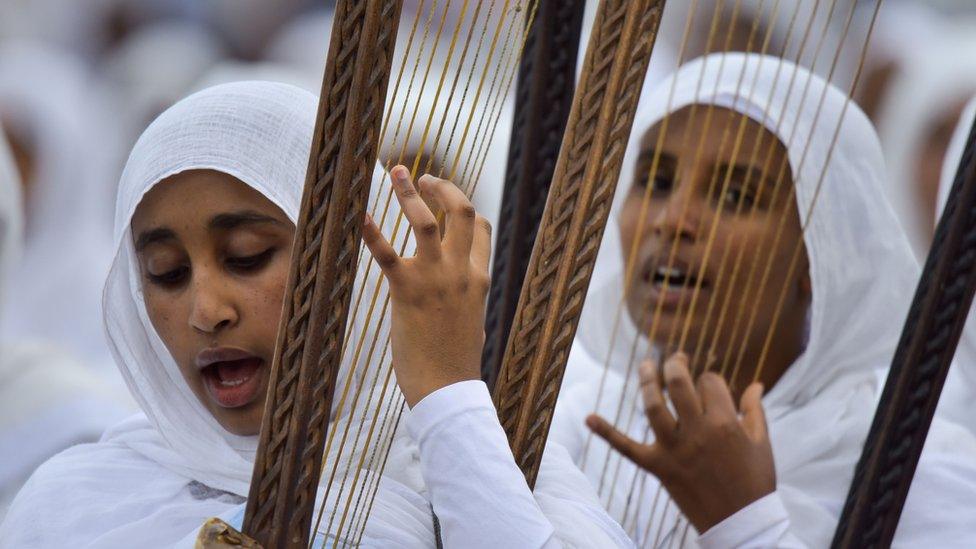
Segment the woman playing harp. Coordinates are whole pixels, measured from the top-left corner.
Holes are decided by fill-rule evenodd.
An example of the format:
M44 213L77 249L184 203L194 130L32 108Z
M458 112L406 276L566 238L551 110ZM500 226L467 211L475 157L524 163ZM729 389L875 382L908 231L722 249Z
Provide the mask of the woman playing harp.
M112 547L192 545L203 522L216 515L239 527L252 470L269 369L316 112L313 95L283 84L244 82L213 87L183 100L158 117L134 146L120 183L115 234L118 252L104 290L105 323L118 365L143 412L111 429L100 443L74 447L41 466L18 496L0 530L0 545L15 547L61 546ZM440 540L449 545L482 546L612 546L630 543L600 506L584 477L558 448L550 453L534 495L515 465L479 371L489 234L462 193L443 180L420 179L420 192L447 210L445 239L426 229L433 217L402 167L393 170L396 193L408 222L419 230L417 257L400 260L385 242L391 227L367 221L365 233L392 285L393 322L378 329L392 334L396 379L411 410L393 444L385 472L366 471L382 479L364 530L339 537L324 522L317 543L431 548ZM332 423L338 431L358 416L333 413ZM389 184L383 182L370 200L389 194ZM368 335L353 327L351 344ZM378 269L358 275L378 281ZM345 362L339 380L355 365Z
M566 388L553 430L594 483L608 509L639 545L735 546L739 543L827 545L830 541L871 419L879 388L877 371L888 367L919 271L909 246L882 192L884 165L876 134L865 116L847 96L807 70L781 59L751 54L715 54L687 64L646 98L636 120L640 139L634 179L618 215L625 258L618 279L589 297L572 366L581 382ZM627 461L583 426L585 417L590 427L639 465ZM664 363L638 363L652 354Z

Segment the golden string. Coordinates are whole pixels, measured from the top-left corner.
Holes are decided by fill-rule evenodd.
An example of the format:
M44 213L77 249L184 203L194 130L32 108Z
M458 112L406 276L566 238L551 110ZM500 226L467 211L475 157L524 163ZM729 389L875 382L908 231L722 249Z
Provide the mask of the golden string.
M422 152L421 150L421 153L418 153L418 157ZM535 11L533 8L533 15ZM497 38L497 32L496 34L496 40ZM416 159L415 161L415 166L416 164ZM398 217L398 221L399 223L399 219ZM365 459L365 457L362 458ZM469 123L470 125L470 122ZM374 298L375 300L375 297ZM374 450L375 452L375 449Z

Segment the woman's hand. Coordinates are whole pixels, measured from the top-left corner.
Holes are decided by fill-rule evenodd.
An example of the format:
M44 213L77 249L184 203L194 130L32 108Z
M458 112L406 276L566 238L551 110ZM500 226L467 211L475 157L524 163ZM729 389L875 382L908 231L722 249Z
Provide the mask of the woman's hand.
M400 257L368 215L364 224L363 239L389 282L392 305L392 355L398 383L410 408L433 391L460 381L480 379L480 364L484 337L484 319L487 293L489 288L490 224L479 216L465 194L450 182L427 175L419 178L418 185L424 199L446 214L443 241L438 221L411 181L409 170L399 165L390 172L393 186L403 212L415 234L417 253L413 258Z
M655 443L648 445L638 443L617 430L601 417L590 415L586 423L595 433L639 466L657 477L681 510L699 533L703 533L734 513L776 489L773 455L761 401L763 386L755 382L742 394L738 416L729 388L721 376L708 372L699 377L696 388L689 373L687 356L679 353L665 361L663 377L677 417L668 408L660 383L656 365L648 360L640 368L640 380L646 414L655 435Z

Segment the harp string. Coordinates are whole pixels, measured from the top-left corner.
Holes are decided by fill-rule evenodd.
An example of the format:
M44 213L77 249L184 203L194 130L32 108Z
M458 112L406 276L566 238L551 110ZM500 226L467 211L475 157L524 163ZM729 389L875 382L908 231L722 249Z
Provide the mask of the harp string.
M784 56L790 45L795 27L796 18L799 12L799 3L796 7L792 14L787 32L784 39L783 50L780 55L780 60L777 67L777 71L773 86L767 99L767 103L772 103L773 99L779 80L779 76L782 70ZM763 134L760 134L760 139L755 143L750 161L750 170L755 161L756 157L761 147ZM639 479L639 489L636 501L642 501L644 492L646 485L646 474ZM762 48L762 53L767 53L769 42L769 38L772 34L773 28L770 28ZM627 427L628 431L635 415L636 406L631 406ZM801 55L805 47L805 42L812 24L807 24L807 30L804 35L804 40L800 47L800 52L797 56ZM634 473L631 485L632 486L638 483L638 476L640 471L638 468ZM648 442L650 430L645 427L643 439L644 444ZM776 15L778 12L779 3L778 0L773 11L774 15L771 21L778 21ZM652 506L652 514L656 511L658 495L660 494L660 488L655 495L655 502ZM742 199L740 200L736 210L736 216L741 212ZM740 128L744 124L747 117L740 115ZM709 311L706 315L706 322L711 314L711 301L709 304ZM636 527L638 509L639 508L635 508L634 519ZM628 506L633 500L630 496L633 494L628 494ZM719 275L724 274L724 267L719 268ZM755 79L752 90L750 96L755 92ZM625 524L627 521L627 512L625 508ZM724 150L726 143L722 143L721 149ZM751 40L747 50L751 50ZM716 287L720 287L720 283L716 283ZM698 352L696 349L696 356Z
M607 352L603 362L603 370L598 388L597 397L594 407L594 412L598 411L601 403L609 370L613 348L617 338L624 300L622 299L617 311L611 330L610 342L607 348ZM692 29L694 18L698 8L698 0L691 0L691 4L686 20L678 55L678 65L683 64ZM593 437L592 431L587 434L580 462L581 469L585 469ZM632 249L628 257L625 272L624 294L626 297L627 290L632 272L632 260L635 256ZM663 134L668 126L670 116L666 115L662 123L662 135L658 140L656 149L660 150L663 143ZM676 88L676 82L671 87L668 100L668 112L672 103ZM656 171L659 165L660 155L656 153L652 160L652 170ZM598 494L602 493L602 475L598 488Z
M830 143L829 155L823 166L814 191L814 198L807 213L807 217L801 228L801 237L796 243L796 251L794 255L798 254L803 244L802 236L809 225L810 216L813 212L812 207L816 205L816 199L819 195L833 149L836 143L836 138ZM820 121L820 117L827 93L826 86L817 105L808 141L796 170L798 178L807 160L810 147L810 140ZM832 79L838 64L843 42L846 40L855 11L856 6L852 6L845 23L841 44L834 56L827 79L828 83ZM772 254L770 253L760 281L759 289L757 293L761 295L765 292L772 265ZM758 310L757 301L753 304L748 326L745 333L751 336ZM737 377L745 351L744 344L739 350L733 369L733 377ZM777 176L777 180L781 180L787 167L787 160L785 159L781 162L780 175ZM790 186L787 201L793 201L796 191L796 184ZM805 98L813 79L809 78L803 92ZM835 130L838 135L843 121L843 116L837 123ZM786 211L779 221L779 227L785 226ZM775 235L774 248L779 244L779 235ZM868 43L865 41L861 56L863 57ZM761 371L761 365L757 364L756 372ZM819 50L814 59L819 58ZM843 111L846 113L846 103ZM758 255L756 261L761 260ZM794 271L795 267L789 271ZM778 316L778 312L774 313Z
M861 54L856 72L840 115L840 121L835 129L825 162L825 168L821 173L807 216L807 220L804 227L804 232L814 214L814 208L819 197L826 172L826 167L831 162L843 121L859 82L863 69L867 49L880 8L882 0L876 0L875 8L872 14L871 22L868 29L864 47ZM771 340L770 335L767 334L760 360L754 379L758 379L761 373ZM776 308L773 322L775 323L781 311L785 295L785 287L781 292ZM798 245L794 252L789 271L791 274L795 267L800 248ZM853 17L853 12L845 25L844 38L849 30ZM834 67L839 61L839 51L834 60ZM788 278L792 275L788 274Z
M739 123L733 148L733 158L738 157L738 151L741 147L747 117L739 116ZM726 121L722 134L722 140L719 148L722 155L727 148L735 118L733 117ZM752 25L746 51L752 51L761 18L762 2L758 8L760 16L756 17ZM631 488L628 492L624 509L624 524L629 523L629 513L631 505L634 501L633 496L633 488L637 483L636 475L630 484ZM711 198L716 186L720 169L716 166L710 179L706 203L710 203ZM615 456L617 461L611 485L611 497L618 484L617 482L623 461L619 456ZM767 53L773 29L770 25L762 42L761 54ZM745 67L740 72L736 88L736 94L741 94L745 77ZM718 196L723 197L727 189L732 170L728 170ZM625 429L629 431L635 415L636 406L632 405L629 408L630 412ZM755 91L755 86L758 76L758 72L753 80L749 96L750 102ZM645 485L641 484L638 493L638 501L642 501ZM719 70L719 74L723 74L725 57L723 53ZM710 239L714 238L714 231L717 226L713 222L713 226L709 229ZM711 120L706 120L704 133L707 133ZM738 14L734 11L732 17L733 22L738 21ZM645 443L649 434L649 430L645 428L644 435ZM777 1L773 11L775 15L778 11L779 3ZM634 520L636 524L638 507L635 507ZM706 246L706 260L710 252L710 246ZM633 360L633 351L630 358L632 368ZM636 347L636 340L632 346L632 352ZM684 348L684 343L679 343L679 348ZM728 42L726 46L724 51L728 51ZM695 164L700 161L696 156ZM659 490L654 499L658 499ZM694 304L688 310L693 310ZM671 335L673 340L674 330ZM673 538L669 541L673 544ZM775 17L771 20L776 21Z
M414 41L419 20L424 10L424 2L421 0L418 6L407 42L406 48L389 103L387 115L381 133L380 143L382 146L389 127L389 123L399 92L402 81L403 70L409 60ZM407 87L407 92L403 99L403 111L406 111L424 54L426 44L429 37L434 16L437 12L437 1L434 0L427 15L420 45ZM373 265L372 257L368 254L363 252L364 247L360 247L360 262L366 257L365 275L360 283L348 328L345 341L349 341L355 321L359 313L368 277ZM356 368L349 369L345 379L344 389L335 412L337 417L341 417ZM380 287L378 283L371 299L364 330L368 328L375 308ZM393 139L393 147L395 150L402 127L402 123L405 117L398 117ZM326 489L326 495L331 489L339 460L335 460ZM330 452L337 430L330 430L326 445L326 453ZM391 196L387 196L381 218L384 223L388 214ZM450 2L448 2L444 12L435 42L439 38ZM436 53L436 44L432 48L425 74L429 72L429 68ZM315 524L315 531L320 526L324 505L321 505ZM360 337L357 346L356 352L357 358L365 341L365 337ZM348 434L349 422L343 432L340 454ZM376 210L380 202L378 198L374 203L371 214L376 218ZM343 361L348 351L348 346L344 345L342 355ZM357 387L361 388L367 368L363 373ZM377 198L382 191L383 185L379 185L377 189ZM406 139L400 153L402 158L406 145ZM355 415L355 404L353 404L350 415ZM384 181L387 176L384 171ZM328 464L323 464L323 468Z
M365 420L381 369L375 369L375 376L371 383L365 384L366 378L371 369L367 366L362 369L350 409L350 414L354 416L365 385L369 385L370 390L366 405L363 409L363 418ZM468 6L468 0L464 0L461 10L460 18L453 31L447 60L439 78L435 100L436 104L443 86L457 42L457 38L464 21L464 16ZM435 40L435 46L431 50L430 58L424 76L422 88L427 81L433 61L437 53L436 45L443 30L450 5L449 2L444 10ZM364 331L369 328L369 320L372 316L381 287L382 280L378 280L372 297L372 301ZM339 448L339 458L334 466L333 471L337 468L343 454L349 431L353 422L347 422ZM360 422L349 458L349 464L359 450L359 443L362 433L362 422ZM362 349L362 343L366 341L366 337L360 337L353 360L354 365L358 364ZM374 337L370 343L367 358L367 364L370 364L378 340ZM345 490L349 471L347 467L343 473L343 477L340 486L340 496ZM388 307L388 302L384 301L379 317L381 322L386 315ZM331 531L332 523L335 517L336 508L331 513L328 530ZM429 131L432 115L426 121L425 132ZM327 491L331 487L332 477L327 487ZM370 435L374 426L375 422L371 426ZM348 496L352 498L352 490ZM357 479L353 479L354 486ZM343 521L346 516L344 510ZM420 153L416 157L420 159ZM343 522L340 521L340 529ZM413 117L417 116L415 111Z
M718 23L721 19L721 11L724 6L724 0L714 5L706 46L706 50L711 50L717 35ZM627 291L626 287L632 279L634 266L636 262L636 251L639 246L639 237L632 246L626 263L629 273L625 273L625 296ZM656 173L659 167L666 132L662 130L658 136L657 144L652 161L652 173ZM641 213L638 217L638 235L642 234L646 218L647 209L652 188L648 186L645 190ZM612 455L609 453L605 456L598 486L599 493L603 494ZM629 384L624 383L614 416L614 423L619 424ZM669 119L673 96L676 90L677 80L673 80L671 87L668 104L661 127L665 127ZM691 124L688 124L681 136L682 149L687 149L691 140ZM704 73L707 63L703 63L702 70L694 93L696 98L701 96ZM610 485L610 491L606 496L608 505L612 503L617 475L615 470ZM631 360L628 361L625 379L632 377L633 362L632 357L636 347L636 340L631 350ZM696 101L690 108L690 116L693 121L698 114L698 105ZM710 124L713 109L708 106L705 115L706 124ZM623 298L618 306L617 316L621 315L625 302ZM673 262L673 251L678 247L673 245L669 258L669 264ZM734 23L727 34L727 41L731 39ZM683 208L679 218L683 220L686 214L686 208ZM696 155L695 163L700 162L700 155ZM605 365L605 371L609 369L609 360ZM684 61L683 56L679 60L679 65ZM735 5L737 10L740 3L738 0ZM700 145L696 150L702 149ZM724 67L724 57L722 63Z
M457 41L457 37L461 27L464 23L464 17L467 7L468 2L465 0L458 23L454 31L450 48L448 54L448 58L443 67L439 80L437 91L437 97L435 97L435 106L438 101L440 92L443 87L444 80L451 66L450 63ZM374 337L370 343L366 366L362 368L361 381L357 387L353 405L351 407L351 414L355 414L360 395L365 385L365 375L369 372L373 354L378 340L375 336L379 328L379 324L373 328ZM435 39L435 45L431 51L431 55L426 68L421 89L425 88L425 85L430 73L430 69L437 52L436 45L439 41L449 7L449 4L445 9L441 18L441 24L438 30L438 35ZM359 447L358 442L362 433L362 422L360 422L353 448L349 455L347 462L350 466L354 456L358 453ZM342 459L343 451L351 422L347 424L342 443L340 444L339 456L334 467L334 471ZM370 395L369 400L371 401L376 385L376 380L383 368L376 368L373 382L369 384L370 388ZM346 467L342 480L339 493L340 497L345 490L349 471ZM408 136L412 131L412 126L416 118L417 108L422 97L418 95L417 104L416 102L414 112L411 117L411 126L408 130ZM377 282L375 290L371 301L376 302L382 282L382 275ZM388 301L384 300L381 313L378 322L382 322L385 317L388 306ZM360 339L360 343L366 341L365 333L370 330L370 324L368 319ZM359 358L363 347L359 345L353 362L354 366L359 364ZM433 117L433 111L429 114L425 128L425 137L430 128L431 121ZM340 522L340 531L345 518L349 499L353 497L353 492L350 491L346 507ZM332 525L335 518L336 509L333 509L330 519L328 531L332 531ZM371 422L370 435L365 443L368 445L372 437L372 433L375 428L375 420ZM423 145L417 153L414 162L415 166L423 154ZM367 419L369 404L363 409L363 415L362 419ZM398 215L395 231L399 229L401 219ZM405 153L406 141L400 153L401 160ZM391 198L392 194L392 189L387 197L388 203ZM388 378L384 384L384 393L389 380ZM354 480L354 486L358 479L359 471ZM372 317L373 307L369 312L369 316ZM392 239L395 245L396 239L396 234ZM472 33L468 33L469 39ZM403 243L406 244L406 236ZM378 415L381 410L377 410ZM331 480L329 488L331 488Z
M506 82L510 83L514 78L517 67L514 64L514 60L517 56L515 58L511 57L506 58L510 60L506 64L511 67L511 71L507 71L507 77L505 77ZM369 502L366 514L368 514L368 509L371 508L372 500L375 495L376 483L378 483L380 476L373 476L375 477L369 481L372 483L372 487L368 487L365 491L371 491L373 494L368 499ZM498 105L497 109L492 109L497 113L500 109L502 105L500 100L504 91L508 87L507 83L498 88L499 93L495 95L495 99L494 103ZM486 129L485 135L493 135L494 131L488 132L487 128L493 128L497 126L498 121L498 117L495 116L493 125L492 123L483 124ZM362 501L362 497L363 491L361 491L359 497L357 498L356 511L357 514L360 507L359 501ZM483 145L479 148L486 159L487 149L484 145L485 141L482 141ZM362 520L365 517L360 517L356 523L364 527ZM483 113L483 117L487 120L493 118L486 113ZM370 459L370 464L374 463L375 452L375 448L373 454ZM479 162L477 152L475 155L474 162ZM400 403L400 408L402 411L402 400ZM355 536L362 536L361 532ZM502 71L502 75L506 73L506 71ZM477 183L477 178L473 183ZM491 137L486 138L490 141ZM386 466L384 463L381 468ZM382 475L382 471L378 475ZM357 526L357 530L361 527ZM483 158L481 161L483 165ZM470 189L474 187L469 187Z
M512 77L514 77L514 68L511 72L512 76L507 80L511 81ZM496 31L496 35L492 42L497 42L497 33ZM472 116L475 111L474 112L474 107L472 107ZM535 10L534 7L532 11L534 15ZM418 158L422 152L421 150L421 153L418 153ZM415 166L416 164L417 160L415 158ZM374 448L374 454L375 452L375 446ZM524 36L523 38L523 43L524 41ZM486 68L486 73L487 71L487 66ZM470 124L470 120L469 121L469 126ZM519 11L518 9L515 11ZM362 458L365 459L365 457ZM389 195L388 198L389 200ZM399 227L399 222L398 225ZM470 115L469 118L470 119Z
M505 80L510 84L513 79L516 72L517 66L514 61L519 57L515 56L516 57L510 58L509 65L508 75ZM379 479L382 474L382 468L385 467L385 456L384 457L384 465L381 466L381 470L379 474L375 476L373 482L378 483ZM375 497L375 486L373 489L373 495L369 499L369 505L371 508L372 502L372 498ZM529 25L531 25L531 19L534 15L535 11L535 3L531 12ZM401 401L399 404L401 412L403 404L402 401L402 396L397 394ZM501 94L503 90L507 88L507 84L499 89L499 94ZM524 36L523 38L522 43L524 47ZM497 125L497 114L495 118ZM501 104L499 104L499 109L501 108ZM367 509L367 515L368 513L368 507ZM373 459L371 456L371 461ZM521 52L521 45L520 50ZM375 455L375 449L374 452Z
M809 86L807 86L804 90L803 95L801 101L801 108L803 107L802 106L805 102L808 95ZM783 105L784 111L786 105L789 101L790 97L789 93L787 93ZM792 143L796 136L796 131L794 131L791 136L789 140L790 145L792 145ZM775 142L771 143L770 142L769 152L770 156L772 154L772 150L775 146ZM812 24L813 21L816 14L815 12L812 17L811 15L810 23L808 25L808 29ZM794 71L792 80L791 81L795 80L797 70ZM815 119L819 119L819 112L818 110L816 117L815 115ZM645 477L641 479L642 482L646 482L646 477ZM815 61L819 56L820 55L815 55L814 57ZM780 181L782 178L783 174L781 173L779 177ZM779 186L775 187L774 186L774 191L779 188ZM659 484L658 489L659 490L663 489L662 488ZM831 7L831 14L833 10L833 4ZM784 212L783 219L785 219L786 214ZM828 18L828 20L827 24L829 25L830 18ZM787 91L792 91L792 86L791 88ZM803 156L805 157L806 153L806 151L805 151ZM634 415L634 410L632 410L632 415ZM819 44L818 47L818 51L820 47L820 45ZM791 196L788 200L792 200ZM825 37L825 34L820 35ZM799 55L803 54L801 53L802 54L798 54L798 58L799 60ZM799 65L797 62L797 67L799 67ZM808 85L810 81L808 79ZM789 210L790 209L785 210L788 212ZM745 294L743 295L749 295L747 294L749 293ZM724 372L724 367L723 369L723 374ZM808 145L809 147L809 143L808 141ZM647 431L644 432L647 433ZM785 161L784 164L785 166Z
M744 131L748 117L743 115L738 117L739 121L734 147L733 157L737 157L739 148L741 147ZM752 51L761 18L757 15L751 27L750 34L746 47L747 52ZM735 119L734 117L727 122L723 131L723 135L720 150L724 152L726 150L733 123ZM770 25L766 32L761 44L760 53L767 54L774 29L774 25ZM629 521L629 508L634 500L632 491L628 495L627 501L624 511L624 525L625 529ZM713 172L709 187L709 196L715 186L718 174L720 170L718 166ZM737 85L737 94L741 93L745 75L744 68L740 73ZM731 171L728 170L719 196L723 196L727 188ZM772 21L776 21L780 4L779 0L776 0L772 9L773 14ZM749 93L749 100L751 101L754 94L758 77L758 71L753 79L751 91ZM618 462L611 486L614 487L618 484L616 482L620 469L621 461ZM629 430L631 422L633 421L635 406L631 406L626 429ZM785 51L793 30L791 26L785 37L783 50ZM643 498L644 484L641 484L636 502ZM633 352L636 347L636 339L631 348L630 364L633 365ZM732 20L734 22L738 20L738 15L737 11L733 11ZM764 4L761 1L757 8L760 15ZM772 101L772 98L775 91L775 87L770 93L768 101ZM794 17L790 20L792 25L798 10L794 10ZM646 202L642 204L642 212L646 212L645 206ZM637 512L635 507L634 521L637 521ZM637 482L635 477L630 486L634 486ZM734 24L730 30L729 38L734 30ZM649 431L645 429L645 443ZM728 50L730 42L727 41L725 51ZM655 495L655 501L656 501L660 492ZM713 232L716 225L714 223L712 229ZM720 67L720 74L724 69ZM645 192L645 199L649 193ZM706 132L709 124L706 124ZM758 143L754 149L758 149ZM706 251L706 258L708 254Z
M744 338L748 338L752 333L758 310L759 299L754 302L749 314L749 318L745 327ZM733 364L731 377L736 380L747 348L743 345L739 349ZM764 291L771 271L772 258L771 256L760 278L757 295L761 295ZM774 180L778 182L782 181L789 166L788 158L784 158L780 161L777 175ZM811 137L818 123L826 93L826 88L821 97L815 113L814 120L810 134ZM761 263L758 254L750 270L750 275L747 279L746 292L750 290L755 279L755 268ZM808 78L804 87L801 98L801 107L805 104L813 78ZM809 149L809 142L804 150L796 171L798 175L805 163ZM825 34L834 15L836 4L836 0L831 5L827 21L824 26ZM820 56L823 40L821 38L814 55L814 65ZM794 128L786 148L791 147L798 132L798 128ZM780 218L778 228L784 227L787 217L785 210ZM788 202L795 198L795 184L788 191ZM744 312L741 308L736 316L736 328L741 319ZM780 235L775 235L772 247L775 248L780 243ZM737 329L733 329L733 342L738 333ZM774 190L774 196L781 185L778 184ZM834 75L833 66L828 80ZM855 11L852 5L851 14Z
M881 0L877 0L873 17L862 49L859 66L836 127L835 127L827 157L825 161L816 185L813 198L808 209L807 219L802 228L802 233L804 233L809 225L809 220L815 211L816 201L825 178L826 170L829 165L843 121L844 116L851 100L850 98L856 86L859 79L864 60L864 53L869 42L875 19L881 4ZM854 13L852 9L845 24L844 34L839 45L830 70L830 75L827 80L831 80L835 71L839 57L840 51L846 40L851 21ZM802 243L802 237L794 248L793 258L790 269L791 271L796 268L796 263L795 259L799 257L799 251L803 249L800 244ZM819 123L819 116L826 93L827 89L825 89L818 106L814 122L814 128L811 129L811 136L815 128L816 124ZM777 306L777 313L781 310L783 297L785 294L785 288ZM803 157L805 160L810 144L809 139ZM767 334L765 345L768 347L769 341L771 341L771 335ZM761 361L755 377L758 378L762 365ZM818 54L814 59L814 64L819 56ZM787 280L793 275L788 274ZM804 101L806 96L806 89L804 95ZM680 516L675 526L680 520Z

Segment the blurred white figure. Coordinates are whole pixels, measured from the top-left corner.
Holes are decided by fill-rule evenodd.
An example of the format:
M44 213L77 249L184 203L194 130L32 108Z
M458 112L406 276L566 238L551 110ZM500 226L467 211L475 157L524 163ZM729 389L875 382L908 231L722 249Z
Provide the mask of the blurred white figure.
M114 186L108 155L114 138L112 118L100 109L99 98L92 96L85 70L75 59L37 46L18 44L0 48L0 114L17 161L25 191L24 210L26 215L23 258L9 276L10 290L2 311L2 339L9 341L34 338L50 340L120 384L101 327L100 290L111 259L110 228Z
M12 340L6 337L0 344L0 456L0 523L14 496L36 467L58 452L74 444L98 440L105 428L121 419L126 411L102 380L50 344L39 341ZM16 166L0 126L0 274L8 276L15 268L21 251L23 232L23 212L20 181ZM0 304L18 290L4 285L0 287Z
M976 309L971 307L940 402L938 413L950 420L968 428L972 433L976 434L976 412L972 405L976 398ZM976 120L976 95L967 106L952 137L945 159L938 191L938 201L936 215L936 221L940 218L962 157L965 143Z
M115 112L121 112L123 134L118 153L119 170L128 151L145 128L158 114L186 95L194 83L224 55L222 46L212 32L198 24L176 21L167 21L145 27L130 36L104 61L103 70L106 79L116 92L118 104Z
M94 56L102 46L106 40L104 22L113 0L4 0L0 5L0 37L19 40L36 40L60 47L86 57Z
M905 59L903 67L894 78L891 88L881 106L877 123L889 169L887 192L918 257L924 260L933 234L935 205L940 174L948 145L966 102L976 91L976 55L961 55L960 52L976 52L976 20L955 19L942 25L928 43L916 44L914 53Z
M270 62L291 66L320 82L324 73L327 52L330 40L334 13L333 9L322 9L301 14L280 29L270 41L264 55L264 59ZM319 94L317 88L314 93Z
M904 69L905 62L920 46L936 38L945 17L929 5L915 0L890 0L883 3L877 14L870 41L864 50L863 38L868 30L875 10L875 2L866 3L859 7L854 17L842 60L845 67L840 71L852 78L863 54L864 64L854 98L869 117L877 124L880 107L890 90L896 75Z
M318 96L321 89L321 78L310 78L308 74L291 66L272 62L249 62L229 60L219 62L213 66L198 80L191 86L189 91L186 95L222 84L245 81L263 81L289 84L306 90Z
M217 30L238 56L248 59L257 59L266 47L269 40L284 24L292 18L307 4L307 0L278 0L271 2L264 0L209 0L204 3L205 16L211 27Z

